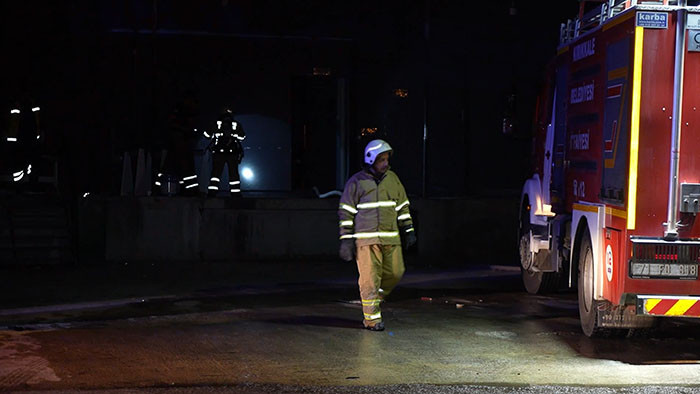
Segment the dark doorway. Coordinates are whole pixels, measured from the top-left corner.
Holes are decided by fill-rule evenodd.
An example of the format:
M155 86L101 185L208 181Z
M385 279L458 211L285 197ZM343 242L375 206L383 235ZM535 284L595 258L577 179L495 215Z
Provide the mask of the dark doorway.
M322 193L338 188L339 181L344 182L347 166L344 161L347 156L346 147L345 107L347 93L342 80L328 76L303 76L292 79L290 96L292 119L292 187L297 190L311 190L315 187Z

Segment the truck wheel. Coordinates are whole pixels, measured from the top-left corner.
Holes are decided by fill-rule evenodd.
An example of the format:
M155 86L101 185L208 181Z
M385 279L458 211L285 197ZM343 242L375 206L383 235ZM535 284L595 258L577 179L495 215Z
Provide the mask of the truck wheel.
M541 294L556 291L558 283L558 273L554 272L542 272L533 270L533 265L535 262L530 251L530 230L529 213L526 208L529 201L525 200L520 220L519 233L519 251L521 267L521 274L526 291L531 294ZM540 252L534 255L534 259L548 258L549 254L545 252Z
M592 244L589 231L586 229L581 239L580 250L578 262L578 301L581 329L587 337L594 337L609 336L615 334L622 334L624 330L610 329L604 329L598 325L598 309L603 306L604 301L598 301L594 299L594 273Z
M527 271L521 268L521 272L523 280L523 283L527 292L531 294L545 294L555 292L558 287L558 278L557 273L549 272L541 272Z
M578 264L578 300L581 328L585 335L589 337L608 337L615 338L640 336L644 336L651 328L641 326L633 329L625 328L600 327L598 323L598 317L601 310L605 311L612 306L610 302L605 300L599 301L594 299L594 274L592 244L588 230L586 230L581 240Z

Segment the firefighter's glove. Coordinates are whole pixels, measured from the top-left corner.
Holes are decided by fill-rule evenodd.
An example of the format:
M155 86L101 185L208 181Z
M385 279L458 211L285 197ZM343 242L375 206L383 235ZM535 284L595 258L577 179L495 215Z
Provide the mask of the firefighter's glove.
M410 248L417 243L417 238L415 234L415 231L411 230L413 231L407 232L405 233L404 238L404 248L406 249Z
M352 239L343 239L340 244L339 255L341 259L347 262L353 261L355 258L355 241Z

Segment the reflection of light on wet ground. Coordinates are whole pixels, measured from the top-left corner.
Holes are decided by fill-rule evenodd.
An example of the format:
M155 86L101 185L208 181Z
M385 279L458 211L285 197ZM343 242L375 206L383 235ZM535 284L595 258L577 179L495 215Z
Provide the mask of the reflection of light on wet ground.
M383 333L363 330L356 282L311 282L303 281L279 285L233 285L210 288L182 298L155 300L120 306L122 312L111 315L85 310L83 320L91 313L102 321L75 327L23 334L35 338L42 347L42 357L52 362L59 378L72 374L71 384L86 386L130 385L130 380L161 382L164 376L179 385L246 383L324 385L458 384L557 385L612 386L635 385L646 389L653 384L695 385L700 374L700 348L696 339L698 323L666 320L662 328L642 336L589 339L580 332L574 292L541 297L528 295L519 290L520 283L504 278L490 282L470 276L461 283L439 280L443 275L423 276L432 286L400 286L381 308L387 329ZM100 369L87 369L82 359L99 359ZM177 368L163 370L163 360L178 360ZM544 392L575 392L559 388ZM119 376L102 372L120 371ZM66 343L70 343L71 351L65 352ZM10 359L7 354L0 364Z
M489 337L499 339L511 340L517 337L517 334L513 332L507 331L486 331L488 332L480 331L475 331L474 334L478 336Z
M700 350L697 346L695 336L698 326L698 322L692 321L675 321L668 319L663 319L658 322L658 327L652 329L626 330L612 331L607 337L599 338L587 338L577 330L574 335L563 335L559 337L574 350L586 358L599 360L604 359L622 362L633 365L691 365L700 364Z
M27 384L36 384L44 382L57 382L61 380L50 366L49 361L41 355L41 345L39 340L27 335L8 332L0 334L0 392L8 388L16 388L25 386Z

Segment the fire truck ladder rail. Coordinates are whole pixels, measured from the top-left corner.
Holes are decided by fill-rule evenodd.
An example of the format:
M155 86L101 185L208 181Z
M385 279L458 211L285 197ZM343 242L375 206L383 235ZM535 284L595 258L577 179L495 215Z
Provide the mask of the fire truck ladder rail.
M560 25L560 45L564 45L574 40L583 34L602 25L607 21L627 10L638 5L654 5L658 6L679 5L679 0L608 0L603 2L600 6L593 9L588 12L584 13L583 12L586 1L581 1L581 9L579 13L579 17L573 20L570 19ZM681 0L680 3L686 3Z

